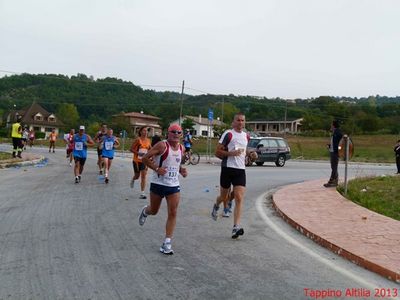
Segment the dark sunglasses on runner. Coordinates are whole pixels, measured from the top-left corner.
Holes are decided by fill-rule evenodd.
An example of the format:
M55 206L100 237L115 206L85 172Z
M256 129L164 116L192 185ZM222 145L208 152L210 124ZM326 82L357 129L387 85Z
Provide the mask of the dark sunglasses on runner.
M177 134L182 134L182 131L172 130L171 129L170 133Z

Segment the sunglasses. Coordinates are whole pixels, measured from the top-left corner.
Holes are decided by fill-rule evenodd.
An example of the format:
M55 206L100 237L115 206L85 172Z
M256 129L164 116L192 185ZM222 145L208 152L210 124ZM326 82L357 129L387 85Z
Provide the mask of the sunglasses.
M182 131L172 130L171 129L170 133L177 134L182 134Z

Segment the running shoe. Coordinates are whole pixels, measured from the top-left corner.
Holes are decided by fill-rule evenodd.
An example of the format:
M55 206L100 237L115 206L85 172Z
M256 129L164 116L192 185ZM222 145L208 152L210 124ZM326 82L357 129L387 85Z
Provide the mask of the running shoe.
M105 177L105 183L108 184L109 182L109 181L108 177Z
M79 183L79 180L77 176L75 178L75 182L76 184Z
M239 236L244 234L244 232L243 228L235 227L234 227L232 231L232 239L237 239Z
M227 218L230 217L230 213L229 208L224 208L222 216Z
M231 199L228 203L228 207L229 213L232 213L232 208L233 202Z
M131 180L130 185L130 186L133 190L134 186L134 180Z
M147 199L146 195L142 194L139 196L139 199Z
M216 205L218 204L214 204L213 209L211 213L212 218L216 221L218 217L218 214L219 206Z
M147 206L144 206L140 214L139 219L139 225L143 226L146 220L147 216L146 214L145 216L145 210Z
M174 253L174 252L172 248L171 243L163 243L161 247L160 248L160 252L167 255L173 255Z
M103 173L103 171L101 169L99 172L99 175L102 175Z
M78 175L78 179L80 183L81 180L81 175Z

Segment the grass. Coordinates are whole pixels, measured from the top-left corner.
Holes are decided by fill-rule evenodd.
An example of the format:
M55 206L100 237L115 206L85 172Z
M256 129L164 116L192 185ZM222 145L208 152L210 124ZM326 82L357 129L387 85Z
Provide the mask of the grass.
M359 136L351 136L354 146L354 155L350 161L363 162L388 163L395 163L395 158L393 148L395 143L398 139L397 135L363 135ZM330 142L330 138L326 137L313 137L291 136L287 136L287 139L291 148L292 157L295 158L301 157L305 159L329 159L329 154L326 145Z
M4 152L0 152L0 161L3 160L9 159L11 158L11 154L9 153Z
M400 176L382 176L380 177L359 178L349 181L348 186L348 192L346 197L350 200L368 209L397 220L400 220ZM338 191L344 194L344 187L339 185Z

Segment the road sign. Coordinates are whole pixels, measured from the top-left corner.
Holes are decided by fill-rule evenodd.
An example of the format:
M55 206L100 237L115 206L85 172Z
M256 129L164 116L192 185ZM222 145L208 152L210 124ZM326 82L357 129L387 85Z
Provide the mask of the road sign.
M213 110L210 108L209 107L208 114L208 120L212 122L213 120Z

